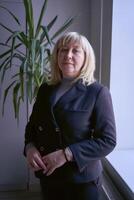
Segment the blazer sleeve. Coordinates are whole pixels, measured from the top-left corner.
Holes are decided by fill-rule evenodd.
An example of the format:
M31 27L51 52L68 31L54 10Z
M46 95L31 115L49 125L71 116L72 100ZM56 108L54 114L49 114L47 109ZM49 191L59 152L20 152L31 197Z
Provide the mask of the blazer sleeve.
M107 155L113 150L116 144L116 130L115 121L112 103L111 96L109 91L107 87L102 87L97 96L93 112L94 136L94 137L85 140L71 145L69 147L73 154L75 160L77 164L80 171L82 171L88 164L94 160L98 160Z

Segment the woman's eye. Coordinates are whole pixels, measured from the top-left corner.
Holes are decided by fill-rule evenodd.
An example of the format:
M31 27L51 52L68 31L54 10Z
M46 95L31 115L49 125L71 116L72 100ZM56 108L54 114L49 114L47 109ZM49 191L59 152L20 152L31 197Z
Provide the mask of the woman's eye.
M73 52L75 53L79 53L81 51L78 49L74 49Z
M66 48L62 48L61 47L60 52L67 52L69 50Z
M81 49L77 48L74 48L70 49L65 47L60 49L60 53L66 53L71 52L75 54L80 53L81 53Z

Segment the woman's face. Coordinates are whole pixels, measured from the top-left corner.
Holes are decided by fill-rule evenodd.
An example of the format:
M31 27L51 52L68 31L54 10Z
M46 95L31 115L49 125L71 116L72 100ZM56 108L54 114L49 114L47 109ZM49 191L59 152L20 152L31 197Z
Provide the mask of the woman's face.
M82 48L78 43L70 43L66 45L61 47L59 50L58 55L58 65L62 73L63 77L69 78L73 78L77 77L80 73L81 69L83 66L85 58L84 50Z

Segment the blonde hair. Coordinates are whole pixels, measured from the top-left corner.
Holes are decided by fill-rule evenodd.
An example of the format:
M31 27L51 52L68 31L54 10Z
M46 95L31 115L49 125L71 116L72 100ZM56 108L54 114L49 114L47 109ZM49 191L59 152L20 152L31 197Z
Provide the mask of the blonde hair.
M58 51L61 47L66 45L66 44L71 42L80 44L84 51L85 55L85 59L84 64L81 70L79 75L74 81L79 80L77 79L82 79L83 84L89 85L95 81L94 75L95 69L95 55L92 47L86 37L76 32L67 32L69 33L65 33L56 43L52 53L52 58L50 63L51 71L51 78L49 84L56 84L61 81L62 77L62 75L58 65Z

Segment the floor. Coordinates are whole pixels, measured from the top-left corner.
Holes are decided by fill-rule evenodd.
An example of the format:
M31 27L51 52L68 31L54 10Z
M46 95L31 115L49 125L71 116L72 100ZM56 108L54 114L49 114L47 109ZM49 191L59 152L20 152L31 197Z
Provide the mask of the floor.
M41 197L41 196L40 192L34 192L18 191L13 191L11 192L0 192L0 200L42 200ZM107 199L103 193L102 192L100 200L107 200Z
M0 200L42 200L41 197L40 193L38 192L33 192L19 191L12 191L10 192L0 192Z

